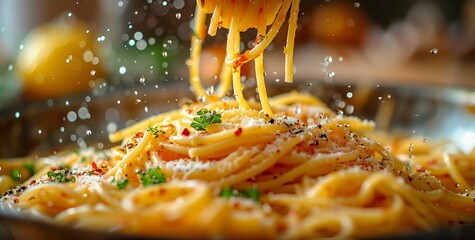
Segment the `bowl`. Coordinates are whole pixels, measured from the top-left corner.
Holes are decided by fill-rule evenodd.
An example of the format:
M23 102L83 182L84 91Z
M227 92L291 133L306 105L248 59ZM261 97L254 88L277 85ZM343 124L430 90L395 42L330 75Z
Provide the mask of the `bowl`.
M71 96L67 98L51 99L40 102L31 102L0 111L0 158L10 158L37 157L87 146L92 146L99 149L106 148L112 145L106 138L109 133L152 115L176 108L183 98L193 98L187 84L179 83L170 83L156 86L142 86L131 89L118 89L110 88L106 93L100 94L87 93ZM346 115L352 115L376 121L376 129L399 134L419 136L432 140L450 140L464 151L471 151L475 146L475 93L472 89L419 86L375 85L348 83L331 84L320 82L301 81L291 84L273 84L267 87L270 96L293 90L306 91L319 97L333 109ZM137 237L113 233L95 232L56 225L31 219L27 216L7 214L0 211L0 236L4 239L16 238L21 239L36 238L61 239L65 236L72 239L127 239ZM475 238L475 226L463 226L401 236L391 236L387 239L458 239L464 237ZM246 97L255 96L254 87L247 87Z

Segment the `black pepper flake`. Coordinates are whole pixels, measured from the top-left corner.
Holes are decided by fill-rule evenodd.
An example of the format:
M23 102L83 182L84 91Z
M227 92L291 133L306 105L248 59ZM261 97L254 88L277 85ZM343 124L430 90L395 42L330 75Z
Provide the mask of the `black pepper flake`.
M320 129L323 127L321 126L323 125L319 124L316 126Z
M313 143L317 146L319 145L319 141L317 140Z
M269 121L270 124L274 124L275 122L275 121L272 117Z
M320 134L319 137L320 138L326 139L328 142L328 138L326 134Z
M412 177L408 177L409 182L412 182L413 178Z

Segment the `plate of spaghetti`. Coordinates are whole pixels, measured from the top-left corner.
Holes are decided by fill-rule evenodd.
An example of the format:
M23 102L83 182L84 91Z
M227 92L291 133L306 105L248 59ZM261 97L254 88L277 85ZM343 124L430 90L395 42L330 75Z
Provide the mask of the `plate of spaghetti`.
M183 84L167 85L169 96L148 93L156 99L148 103L157 106L157 114L146 117L108 134L109 144L100 148L84 145L80 149L58 151L48 156L1 160L0 199L0 213L14 238L29 238L40 232L46 236L54 231L75 238L197 238L276 239L404 237L441 237L475 236L475 184L474 115L475 95L469 91L453 89L351 86L323 86L302 87L301 82L285 85L264 86L263 52L288 18L288 38L284 53L286 57L285 81L292 83L292 51L299 7L299 0L267 1L226 1L197 1L190 59L190 83L194 92L194 100L175 101L173 110L162 99L182 97ZM206 35L206 25L212 37L218 28L229 29L223 73L216 91L205 91L198 72L201 47ZM251 62L255 63L257 91L246 91L241 82L240 67ZM240 33L250 28L258 29L254 47L242 52L239 42ZM107 101L116 101L117 95L105 96L103 104L91 104L89 113L104 111ZM90 121L101 127L103 120ZM4 130L13 123L5 121ZM41 116L50 109L35 115Z

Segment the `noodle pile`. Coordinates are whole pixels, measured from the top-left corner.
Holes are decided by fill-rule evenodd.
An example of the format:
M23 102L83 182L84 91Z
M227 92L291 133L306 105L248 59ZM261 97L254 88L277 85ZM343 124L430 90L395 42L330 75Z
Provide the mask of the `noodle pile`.
M224 97L229 87L228 78L221 83L222 90L215 95L207 95L200 84L197 72L197 60L204 35L202 31L205 14L213 13L208 33L213 35L219 25L230 30L227 54L228 69L234 78L239 76L240 64L252 59L256 60L257 69L262 69L262 52L290 8L291 30L298 11L298 1L285 0L274 6L268 1L226 1L200 1L197 10L190 80L199 99L204 95L206 101L186 102L177 109L150 117L110 135L111 142L122 142L111 149L99 151L89 148L41 158L35 161L1 161L0 191L4 192L0 200L0 211L25 214L33 218L75 228L126 233L148 236L202 238L208 237L245 238L279 238L288 239L330 237L340 238L391 235L420 230L424 231L446 226L475 223L475 150L467 154L447 143L434 143L415 138L404 138L375 132L373 122L335 113L317 98L305 93L290 92L267 99L267 95L260 92L260 102L250 99L244 100L239 80L234 80L235 99ZM248 28L257 28L260 35L266 36L255 48L244 53L238 52L239 32ZM270 31L265 31L271 23Z

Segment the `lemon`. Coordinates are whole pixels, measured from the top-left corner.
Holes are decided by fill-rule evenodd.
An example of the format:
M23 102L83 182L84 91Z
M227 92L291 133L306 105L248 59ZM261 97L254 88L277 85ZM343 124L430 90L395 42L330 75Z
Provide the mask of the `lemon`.
M84 24L77 22L66 22L58 21L43 25L35 29L27 35L24 41L23 48L19 53L17 57L17 72L23 84L23 88L25 97L36 99L63 96L88 89L90 80L91 82L101 76L100 63L100 59L97 54L92 34L88 32Z

